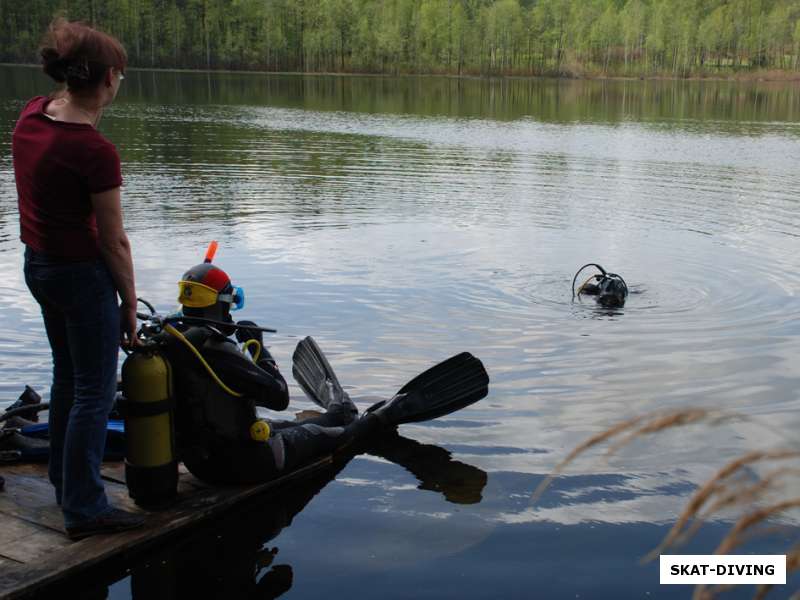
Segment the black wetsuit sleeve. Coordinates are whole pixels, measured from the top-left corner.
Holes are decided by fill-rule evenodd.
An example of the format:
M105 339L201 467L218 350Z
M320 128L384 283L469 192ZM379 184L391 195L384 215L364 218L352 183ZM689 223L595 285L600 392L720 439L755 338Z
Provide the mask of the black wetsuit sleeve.
M283 377L275 366L264 361L260 361L258 366L231 344L233 349L205 346L202 351L203 355L224 383L234 390L252 398L257 405L276 410L283 410L287 408L289 402L288 387Z

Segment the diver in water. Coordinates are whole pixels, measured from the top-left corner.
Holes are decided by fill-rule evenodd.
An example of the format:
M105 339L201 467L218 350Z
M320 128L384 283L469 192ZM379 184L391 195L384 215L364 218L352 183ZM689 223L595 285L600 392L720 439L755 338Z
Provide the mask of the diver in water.
M227 274L209 261L190 268L179 281L179 299L186 322L177 327L179 336L164 331L157 336L172 367L176 403L174 420L179 457L194 476L211 483L252 483L269 481L330 454L354 453L363 450L375 435L403 423L437 418L476 402L488 393L488 376L481 362L469 353L460 353L416 377L391 398L373 405L362 416L341 386L327 359L311 337L300 341L293 357L293 373L307 395L326 412L303 422L260 419L255 408L259 406L278 411L286 409L290 400L286 381L263 343L261 330L252 321L233 322L229 311L243 307L244 291L232 284Z
M582 295L590 295L595 297L598 304L607 308L623 308L629 292L627 285L623 278L619 274L607 272L601 265L594 263L588 263L579 269L573 280L572 287L573 299ZM576 291L575 287L579 274L588 267L596 267L600 272L589 277Z

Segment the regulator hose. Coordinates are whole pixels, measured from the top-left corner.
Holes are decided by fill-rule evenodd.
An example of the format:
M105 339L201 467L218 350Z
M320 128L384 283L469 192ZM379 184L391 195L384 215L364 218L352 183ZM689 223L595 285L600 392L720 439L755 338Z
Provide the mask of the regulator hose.
M232 389L223 382L193 344L169 322L163 322L163 330L177 339L190 350L195 357L199 360L207 372L218 385L227 393L236 397L240 397L244 395ZM241 325L198 317L188 317L182 314L178 320L188 323L195 323L215 325L221 327L232 327L238 329L254 330L274 333L277 330L250 325ZM149 302L142 298L137 298L138 302L144 304L150 311L150 315L137 312L137 317L145 321L156 315L155 309ZM262 350L262 344L254 339L244 344L245 351L250 346L256 346L253 355L253 363L257 362ZM209 252L213 258L212 247L209 245ZM126 353L130 354L127 348Z
M575 288L575 284L577 280L580 273L588 267L595 267L600 270L604 278L607 274L606 270L600 265L595 263L587 263L580 268L576 273L573 279L572 286L572 295L573 301L576 295L580 295L581 289L594 277L599 277L595 274L584 282L581 287L576 294Z
M572 299L574 300L576 296L580 296L581 293L586 285L593 279L600 281L607 279L614 279L620 281L624 287L625 295L626 297L629 292L627 284L621 276L615 273L608 272L600 265L596 263L587 263L578 270L573 278L572 287ZM575 285L579 275L586 267L595 267L602 273L593 275L586 279L576 292Z
M250 346L255 346L255 351L251 354L253 363L257 363L261 353L262 349L262 345L257 339L251 339L246 341L243 345L243 350L247 351Z
M242 397L243 394L235 391L229 387L221 380L194 345L180 332L173 326L168 323L164 325L164 330L184 344L198 359L215 382L227 393L235 397Z

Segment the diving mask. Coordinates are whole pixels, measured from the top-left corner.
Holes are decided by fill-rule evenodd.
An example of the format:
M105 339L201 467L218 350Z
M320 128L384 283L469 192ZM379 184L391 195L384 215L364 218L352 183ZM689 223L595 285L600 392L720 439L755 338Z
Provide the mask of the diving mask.
M233 288L232 293L219 293L211 287L198 282L182 280L178 282L179 292L178 302L186 307L195 308L203 308L212 306L218 302L225 302L231 304L231 310L238 310L243 308L245 304L245 296L243 288L238 286Z

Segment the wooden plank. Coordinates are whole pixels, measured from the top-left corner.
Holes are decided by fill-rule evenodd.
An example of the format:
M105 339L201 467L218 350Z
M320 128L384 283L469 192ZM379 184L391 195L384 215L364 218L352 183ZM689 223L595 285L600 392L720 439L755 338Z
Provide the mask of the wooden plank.
M9 515L3 515L2 527L0 527L0 549L2 549L2 557L18 563L26 564L34 561L55 551L60 550L71 544L63 533L53 531ZM0 565L0 570L4 566L10 565Z
M12 566L0 569L0 600L13 600L110 558L125 553L133 553L151 545L180 530L230 509L245 500L278 488L289 482L305 478L331 464L331 457L326 457L279 479L263 484L247 486L214 487L192 488L191 492L181 494L178 501L168 509L148 515L147 525L143 528L112 535L93 536L57 549L30 566ZM115 499L120 492L112 481L106 487L112 487ZM183 475L181 479L187 479L191 476Z
M189 472L181 462L179 465L179 479L178 490L179 494L186 493L190 493L197 489L206 489L212 486L199 480L189 473ZM124 462L116 462L114 463L103 463L101 470L101 476L107 481L116 483L125 484L126 479Z
M188 472L180 474L179 490L184 489L188 491L189 489L196 490L208 490L213 488L213 486L205 482L200 480L187 471Z
M196 489L207 489L213 487L209 484L198 479L188 471L182 462L179 466L180 481L185 484L191 486Z
M54 490L46 476L46 466L34 465L40 469L38 474L30 469L31 465L15 465L12 467L3 469L2 474L5 479L5 490L0 495L0 512L6 517L15 517L52 530L56 532L63 532L63 517L60 509L55 502Z
M13 516L63 534L63 516L55 501L54 490L46 476L46 466L34 464L20 464L4 468L2 473L6 480L6 491L0 495L0 513ZM126 485L106 480L105 489L111 503L125 509L138 510L128 495Z
M46 463L14 463L5 465L0 470L0 474L6 475L6 473L34 475L40 477L49 482Z
M125 474L125 467L124 462L120 461L118 462L106 462L101 464L101 475L104 480L111 481L122 484L126 483Z
M112 505L125 510L136 512L141 512L141 510L130 496L126 485L110 481L105 481L104 484L107 497Z

